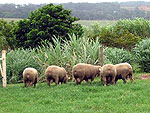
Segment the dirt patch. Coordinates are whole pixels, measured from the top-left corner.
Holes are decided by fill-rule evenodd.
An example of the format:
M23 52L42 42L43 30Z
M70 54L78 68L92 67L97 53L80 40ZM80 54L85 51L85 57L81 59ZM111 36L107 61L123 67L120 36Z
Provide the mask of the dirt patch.
M150 74L146 74L148 75L143 75L138 78L142 80L149 79L150 79Z

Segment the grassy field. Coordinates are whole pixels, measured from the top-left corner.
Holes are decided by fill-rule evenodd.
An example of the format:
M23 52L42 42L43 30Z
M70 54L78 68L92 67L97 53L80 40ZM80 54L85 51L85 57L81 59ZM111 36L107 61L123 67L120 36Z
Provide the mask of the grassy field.
M81 20L74 22L85 26L89 26L89 28L92 24L99 23L101 25L111 25L115 23L117 21L109 20ZM16 21L22 20L19 18L2 18L9 22L13 20L13 21L17 22ZM2 19L1 17L0 19Z
M85 26L89 26L89 28L92 24L99 23L101 25L111 25L115 24L116 21L110 20L81 20L74 22Z
M1 19L3 19L9 22L14 21L16 22L22 19L19 18L0 18Z
M123 84L122 80L121 80L114 86L108 85L110 86L104 87L101 82L99 78L96 78L93 84L88 83L90 84L87 85L84 81L81 85L77 85L73 82L68 82L67 84L59 85L56 87L54 83L49 87L46 83L38 83L36 88L28 87L30 88L23 88L23 84L18 84L8 85L8 87L4 88L0 87L0 113L149 113L150 111L150 103L149 105L150 99L150 87L149 89L150 84L150 80L140 80L136 79L132 85L128 79L127 84Z

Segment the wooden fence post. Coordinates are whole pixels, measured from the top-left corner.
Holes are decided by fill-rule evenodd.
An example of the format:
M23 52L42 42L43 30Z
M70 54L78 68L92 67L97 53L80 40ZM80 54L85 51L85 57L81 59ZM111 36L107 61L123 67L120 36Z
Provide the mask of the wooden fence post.
M2 77L3 87L6 87L7 83L6 74L6 51L4 50L2 50L2 75L3 79Z
M103 50L103 45L101 45L100 48L100 65L103 66L103 61L104 63L103 58L104 55Z

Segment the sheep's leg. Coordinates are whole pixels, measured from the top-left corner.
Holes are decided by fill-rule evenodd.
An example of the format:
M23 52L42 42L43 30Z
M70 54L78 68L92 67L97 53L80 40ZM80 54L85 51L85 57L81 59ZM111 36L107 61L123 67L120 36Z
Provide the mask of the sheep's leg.
M115 77L113 75L111 82L112 85L116 84L115 83Z
M64 85L67 81L67 77L64 77L63 81Z
M32 86L33 84L33 82L31 80L29 85Z
M93 84L94 78L94 76L92 76L91 80L91 84Z
M88 79L85 80L88 85Z
M55 76L55 83L57 87L59 81L57 76L56 78Z
M80 78L75 78L76 82L77 86L78 84L78 79Z
M84 79L78 78L77 79L77 85L81 84L81 83L83 80Z
M34 89L36 87L37 79L37 77L34 82Z
M123 77L122 79L124 84L126 84L126 78Z
M104 75L102 78L104 86L106 86L106 77Z
M129 78L131 82L132 84L134 80L132 74L131 75L130 73Z
M49 78L47 81L48 86L50 86L50 84L51 80Z
M118 79L119 78L115 77L115 85L117 83Z
M24 80L24 87L27 87L27 82L28 81Z

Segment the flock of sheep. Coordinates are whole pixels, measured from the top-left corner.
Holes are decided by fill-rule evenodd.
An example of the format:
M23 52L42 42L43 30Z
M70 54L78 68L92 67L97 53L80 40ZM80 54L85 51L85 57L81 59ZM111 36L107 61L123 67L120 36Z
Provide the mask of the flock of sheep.
M110 83L111 85L116 84L116 83L118 79L122 79L125 84L128 77L132 83L134 81L133 77L133 73L132 66L128 63L122 63L114 65L112 64L107 64L101 67L102 66L96 66L89 64L80 63L73 66L72 73L77 84L82 84L80 83L84 80L88 83L89 78L91 80L91 84L93 82L94 78L100 75L102 81L104 85L105 86ZM57 84L58 86L59 82L64 83L66 83L68 79L67 73L65 69L65 68L53 65L52 65L48 67L45 72L47 82L50 87L50 83L55 82L56 86ZM24 87L29 86L35 85L33 86L35 87L38 80L38 73L36 69L32 68L28 67L30 68L27 68L23 71Z

